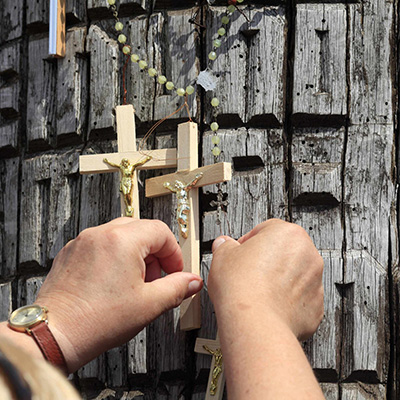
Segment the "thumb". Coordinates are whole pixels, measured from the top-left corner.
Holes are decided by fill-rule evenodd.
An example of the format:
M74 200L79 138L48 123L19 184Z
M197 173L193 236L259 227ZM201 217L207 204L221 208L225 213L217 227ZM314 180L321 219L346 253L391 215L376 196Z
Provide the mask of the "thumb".
M212 247L212 251L214 255L217 251L217 249L225 251L230 248L234 248L241 245L238 241L237 241L228 236L220 236L214 240Z
M199 292L203 286L203 282L200 276L191 273L181 272L176 272L148 283L146 283L146 295L149 296L154 307L154 313L153 318L157 317L163 313L180 305L183 300Z

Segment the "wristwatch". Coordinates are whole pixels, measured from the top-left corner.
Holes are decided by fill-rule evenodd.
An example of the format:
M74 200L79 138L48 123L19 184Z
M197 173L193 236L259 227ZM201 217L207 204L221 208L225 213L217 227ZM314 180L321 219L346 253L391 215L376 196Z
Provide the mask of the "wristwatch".
M55 366L62 370L65 374L69 374L64 356L56 340L48 327L48 320L47 318L48 308L34 304L19 308L11 313L8 322L11 329L31 335L39 347L45 359Z

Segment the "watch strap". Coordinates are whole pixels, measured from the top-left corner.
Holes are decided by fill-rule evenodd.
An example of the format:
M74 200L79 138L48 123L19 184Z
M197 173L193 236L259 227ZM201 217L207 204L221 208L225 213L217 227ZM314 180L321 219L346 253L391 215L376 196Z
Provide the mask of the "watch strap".
M44 321L30 329L30 333L38 345L44 356L47 361L61 370L64 374L68 375L68 371L65 359L63 354L56 340L50 330L47 323Z

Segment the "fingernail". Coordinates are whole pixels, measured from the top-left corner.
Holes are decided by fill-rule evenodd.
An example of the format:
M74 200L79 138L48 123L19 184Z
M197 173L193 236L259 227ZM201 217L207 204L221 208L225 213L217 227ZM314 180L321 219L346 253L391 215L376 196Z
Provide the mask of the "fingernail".
M219 237L215 240L214 241L212 247L212 251L215 252L219 246L223 244L226 240L224 237Z
M190 282L188 286L188 290L187 295L188 297L193 295L200 291L202 287L202 281L198 280L194 280Z

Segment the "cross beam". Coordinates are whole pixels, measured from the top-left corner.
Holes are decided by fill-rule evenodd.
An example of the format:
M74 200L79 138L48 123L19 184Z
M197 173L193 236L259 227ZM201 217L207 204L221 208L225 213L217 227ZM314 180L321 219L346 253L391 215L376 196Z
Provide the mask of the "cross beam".
M223 396L224 392L225 382L225 376L224 365L221 361L217 364L217 357L210 352L217 352L221 350L221 348L218 333L216 340L197 338L195 345L195 352L201 354L209 355L213 357L211 365L205 400L221 400Z
M187 194L189 210L189 215L185 214L188 220L186 238L181 233L179 240L184 260L184 271L200 275L200 241L199 226L200 220L198 198L198 188L203 186L226 181L231 179L231 163L221 163L198 168L198 135L197 124L190 122L178 125L178 143L177 158L178 170L176 173L153 178L146 180L146 197L152 197L163 196L172 193L169 189L164 186L164 183L169 182L179 181L186 185L193 181L195 178L201 174L201 178ZM196 294L191 298L187 299L182 303L180 311L180 329L185 330L200 329L201 319L200 294Z
M104 157L115 164L119 164L123 158L128 159L132 164L136 164L140 161L144 159L144 155L136 151L136 132L134 110L132 105L116 106L116 118L118 146L118 153L90 155L80 156L79 160L80 164L80 174L106 173L119 171L117 167L112 167L104 162ZM163 149L161 150L152 150L147 152L154 158L145 164L137 167L137 170L142 170L169 168L173 168L177 166L177 153L176 149ZM137 180L137 172L135 171L133 178L134 185L132 194L133 200L134 218L140 218L139 198ZM121 216L125 215L123 211L125 208L123 197L121 194Z

